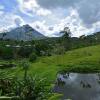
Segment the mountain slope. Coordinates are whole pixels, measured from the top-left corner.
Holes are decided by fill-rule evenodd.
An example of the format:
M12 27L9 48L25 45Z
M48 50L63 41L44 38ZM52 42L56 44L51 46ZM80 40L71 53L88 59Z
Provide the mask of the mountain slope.
M10 32L7 32L3 34L3 33L0 34L0 38L2 38L3 37L3 39L13 39L13 40L26 40L27 41L27 40L32 40L32 39L42 39L46 37L28 25L23 25L22 27L18 27L18 28L16 28L10 31ZM5 35L4 35L5 34Z

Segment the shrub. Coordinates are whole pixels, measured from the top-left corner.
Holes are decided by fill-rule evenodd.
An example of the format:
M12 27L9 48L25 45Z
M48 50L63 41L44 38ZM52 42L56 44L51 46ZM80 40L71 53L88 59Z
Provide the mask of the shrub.
M34 53L32 53L29 58L30 63L31 62L33 62L37 59L37 55Z
M61 100L61 97L64 95L60 94L56 94L56 92L54 95L49 98L49 100Z
M25 58L29 57L29 56L32 52L33 48L31 47L21 47L18 51L18 55L21 57Z
M19 100L48 100L49 96L53 95L52 94L50 90L50 87L47 83L45 79L43 79L36 77L27 77L27 80L26 81L22 79L16 78L9 79L9 78L4 79L0 79L0 84L1 96L8 96L12 97L17 96L21 99Z
M4 47L0 47L0 58L3 59L12 59L13 57L13 49L12 48Z

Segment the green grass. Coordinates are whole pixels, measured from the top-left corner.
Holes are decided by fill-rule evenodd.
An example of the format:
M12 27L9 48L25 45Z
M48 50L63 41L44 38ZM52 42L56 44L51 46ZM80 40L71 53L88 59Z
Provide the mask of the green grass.
M59 72L72 72L85 73L89 73L100 72L100 45L96 45L98 46L92 46L84 48L74 50L66 52L64 55L58 55L49 57L45 57L39 58L40 59L35 62L36 63L31 63L31 65L29 69L29 74L34 75L36 75L40 77L46 77L47 79L52 81L55 80L57 73L57 72L61 71ZM13 69L8 69L10 74L14 74L18 76L21 76L23 71L22 70L22 69L18 67L19 68Z

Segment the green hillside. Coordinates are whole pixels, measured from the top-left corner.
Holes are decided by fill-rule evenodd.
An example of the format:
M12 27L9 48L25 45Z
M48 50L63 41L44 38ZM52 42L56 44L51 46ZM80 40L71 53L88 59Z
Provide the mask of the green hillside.
M36 75L40 77L44 77L45 76L46 78L50 80L54 80L56 77L57 72L66 72L64 71L69 72L76 72L87 73L100 72L100 45L96 45L98 46L92 46L84 48L78 49L71 51L66 52L64 55L58 55L49 57L39 58L35 63L31 63L31 65L29 69L29 74L34 75ZM10 72L13 74L22 75L22 71L20 67L19 67L15 69L10 69Z

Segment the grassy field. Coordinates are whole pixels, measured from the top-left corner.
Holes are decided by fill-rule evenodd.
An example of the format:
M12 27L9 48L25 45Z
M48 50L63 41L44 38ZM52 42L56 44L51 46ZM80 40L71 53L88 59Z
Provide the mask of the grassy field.
M40 77L46 77L47 79L52 81L55 80L57 73L57 72L61 71L59 72L74 72L85 73L89 73L100 72L100 45L96 45L98 46L92 46L84 48L74 50L66 52L64 55L59 55L48 57L43 57L38 59L35 63L31 63L31 67L30 65L29 72L27 72L31 75L36 75ZM18 68L12 69L6 69L2 70L5 71L11 75L23 76L22 75L23 71L22 70L19 66ZM16 63L18 63L17 61Z

